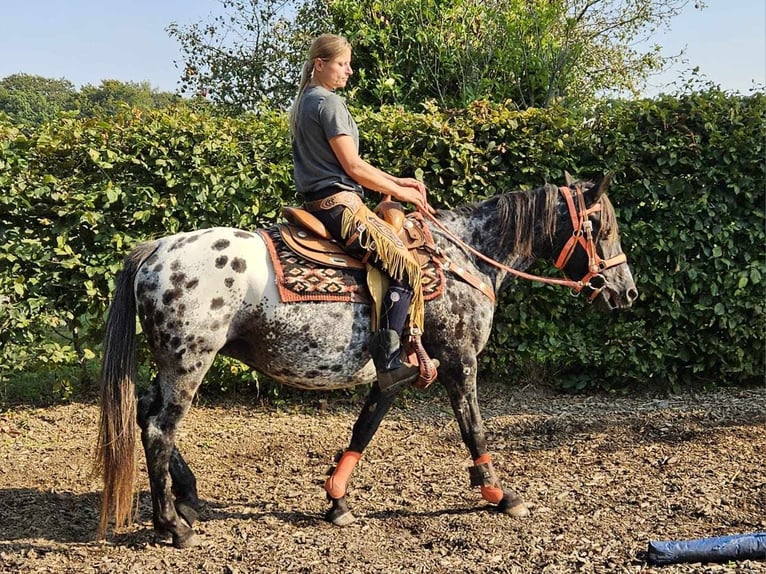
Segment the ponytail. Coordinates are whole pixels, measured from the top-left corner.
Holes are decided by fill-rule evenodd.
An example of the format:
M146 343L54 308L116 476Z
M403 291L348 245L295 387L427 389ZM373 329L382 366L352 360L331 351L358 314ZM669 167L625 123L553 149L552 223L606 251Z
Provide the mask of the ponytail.
M302 68L300 81L298 90L292 106L290 108L288 114L290 133L292 137L294 137L297 129L298 118L300 114L301 96L310 82L313 74L314 63L314 59L307 59L304 63Z

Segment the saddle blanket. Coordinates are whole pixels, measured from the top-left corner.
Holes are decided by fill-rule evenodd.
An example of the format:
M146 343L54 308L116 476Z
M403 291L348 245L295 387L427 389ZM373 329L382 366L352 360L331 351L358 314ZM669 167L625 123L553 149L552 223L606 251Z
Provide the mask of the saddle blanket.
M259 233L265 241L275 270L278 289L283 302L321 301L371 303L363 270L348 268L326 266L306 259L292 251L284 242L278 227L272 227L267 229L260 229ZM442 293L444 286L444 276L442 268L429 259L422 267L424 300L437 299Z

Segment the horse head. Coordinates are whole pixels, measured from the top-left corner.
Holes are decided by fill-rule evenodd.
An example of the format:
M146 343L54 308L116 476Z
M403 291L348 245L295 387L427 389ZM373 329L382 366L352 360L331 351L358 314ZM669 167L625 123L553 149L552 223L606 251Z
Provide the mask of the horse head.
M566 187L559 188L564 200L566 213L562 220L570 223L560 225L556 240L555 252L559 254L555 264L567 277L582 283L582 293L593 302L597 301L610 310L630 307L637 297L638 292L621 246L614 209L606 194L611 180L611 173L594 182L577 182L566 172Z

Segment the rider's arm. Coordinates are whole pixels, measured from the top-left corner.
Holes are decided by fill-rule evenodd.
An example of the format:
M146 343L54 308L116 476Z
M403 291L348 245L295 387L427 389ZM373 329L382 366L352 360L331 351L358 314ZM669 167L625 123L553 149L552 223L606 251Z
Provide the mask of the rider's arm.
M422 182L409 178L397 178L373 166L359 156L352 137L347 135L340 135L330 139L329 143L345 172L358 183L364 187L391 196L399 201L413 204L420 208L427 208L426 190Z

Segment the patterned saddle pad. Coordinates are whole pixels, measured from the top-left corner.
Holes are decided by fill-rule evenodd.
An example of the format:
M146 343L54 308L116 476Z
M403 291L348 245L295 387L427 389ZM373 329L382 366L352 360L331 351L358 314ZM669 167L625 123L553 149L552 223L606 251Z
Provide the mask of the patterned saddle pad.
M260 235L264 238L274 266L280 297L283 302L331 301L371 303L366 283L364 270L345 266L321 264L310 260L293 251L283 240L281 231L282 225L259 230ZM419 250L419 257L423 274L423 288L425 300L438 298L444 290L444 271L428 257L424 250Z

